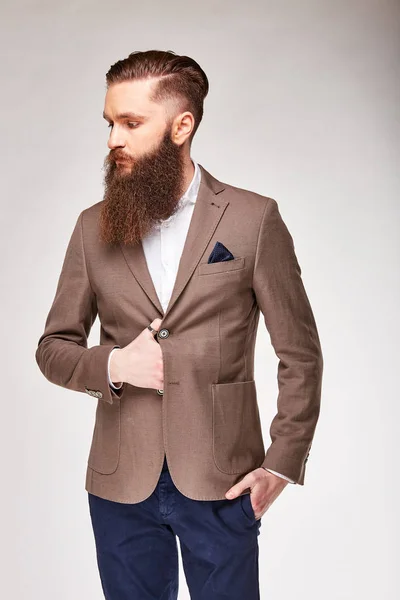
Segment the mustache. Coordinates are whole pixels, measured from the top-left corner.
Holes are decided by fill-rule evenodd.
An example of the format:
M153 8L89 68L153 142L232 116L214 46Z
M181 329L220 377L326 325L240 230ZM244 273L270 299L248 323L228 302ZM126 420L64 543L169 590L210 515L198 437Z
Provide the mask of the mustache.
M122 161L127 162L129 162L133 159L131 157L119 151L117 151L111 150L108 156L108 161L111 162Z

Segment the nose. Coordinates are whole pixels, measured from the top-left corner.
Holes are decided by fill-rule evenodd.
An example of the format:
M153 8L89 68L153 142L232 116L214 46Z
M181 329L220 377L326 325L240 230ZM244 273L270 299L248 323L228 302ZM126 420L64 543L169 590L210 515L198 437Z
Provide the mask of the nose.
M125 147L125 143L122 136L121 132L114 126L111 131L109 137L107 144L109 149L114 149L118 147Z

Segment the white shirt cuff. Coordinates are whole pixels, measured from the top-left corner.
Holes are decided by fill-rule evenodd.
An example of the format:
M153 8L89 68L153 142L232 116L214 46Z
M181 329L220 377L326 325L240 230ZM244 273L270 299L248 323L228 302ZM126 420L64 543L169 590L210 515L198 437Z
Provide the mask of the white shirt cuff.
M292 480L284 475L278 472L277 472L265 467L262 467L266 470L278 476L279 476L288 481L291 483L295 484L296 482Z
M114 389L121 389L123 385L123 381L120 386L116 386L111 380L110 375L110 362L111 356L115 349L120 348L120 346L116 345L111 351L109 355L108 362L107 371L108 369L108 381L110 386Z

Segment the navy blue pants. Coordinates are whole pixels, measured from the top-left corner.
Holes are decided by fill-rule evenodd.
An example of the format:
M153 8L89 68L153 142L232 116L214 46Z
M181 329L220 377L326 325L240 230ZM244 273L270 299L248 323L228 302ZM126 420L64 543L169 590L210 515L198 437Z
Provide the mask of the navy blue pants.
M178 596L178 554L177 537L179 539L183 570L192 600L259 600L258 543L261 519L256 520L248 492L232 500L193 500L183 495L174 485L165 458L163 469L154 492L142 502L131 504L110 501L88 493L89 506L96 547L97 561L105 600L176 600Z

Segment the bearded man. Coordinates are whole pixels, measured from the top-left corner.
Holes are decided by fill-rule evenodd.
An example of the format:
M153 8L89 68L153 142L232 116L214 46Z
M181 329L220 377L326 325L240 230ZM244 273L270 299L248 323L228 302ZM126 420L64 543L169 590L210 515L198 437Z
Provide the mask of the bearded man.
M102 587L106 600L136 600L177 599L178 589L178 537L190 596L199 600L259 600L258 538L263 515L289 483L303 485L306 465L319 414L323 363L321 347L314 316L304 287L292 239L274 199L221 182L191 157L191 143L203 116L203 103L209 88L206 72L192 58L161 51L134 52L111 66L106 76L107 88L103 115L110 127L104 179L104 199L81 211L70 238L53 303L35 353L41 372L53 383L97 398L95 426L87 465L86 486ZM265 449L257 400L272 401L257 389L254 377L255 343L260 312L279 360L277 412L270 426L271 444ZM97 315L101 325L99 344L88 348L87 339Z

